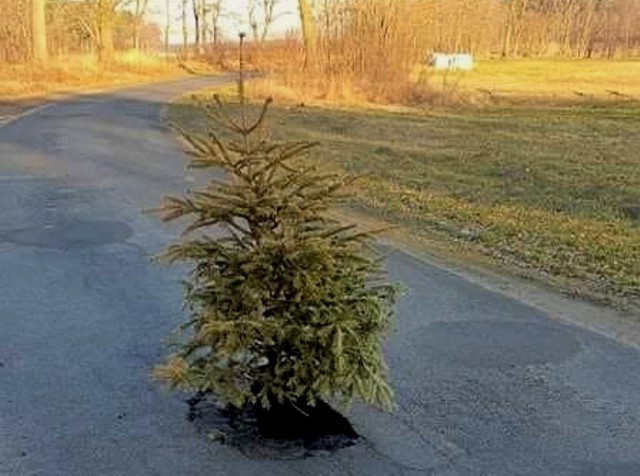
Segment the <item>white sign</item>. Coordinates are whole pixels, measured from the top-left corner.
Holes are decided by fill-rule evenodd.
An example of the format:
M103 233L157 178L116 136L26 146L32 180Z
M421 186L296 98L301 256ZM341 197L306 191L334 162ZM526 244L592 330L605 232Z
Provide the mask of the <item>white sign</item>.
M433 68L437 70L464 70L468 71L474 69L474 60L472 54L455 54L436 53L432 54L430 63Z

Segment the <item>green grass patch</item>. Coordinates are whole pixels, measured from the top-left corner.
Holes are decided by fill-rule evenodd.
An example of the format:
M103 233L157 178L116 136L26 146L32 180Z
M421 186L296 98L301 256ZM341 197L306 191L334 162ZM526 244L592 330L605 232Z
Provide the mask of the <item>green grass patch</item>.
M397 112L275 107L268 127L275 138L312 140L322 143L310 159L320 167L366 176L356 185L350 206L408 228L419 236L459 242L499 262L543 278L577 294L620 302L640 298L640 225L636 214L640 205L640 104L633 102L582 104L570 107L530 106L401 113ZM202 112L189 99L174 103L167 113L167 119L187 129L197 130L202 123Z

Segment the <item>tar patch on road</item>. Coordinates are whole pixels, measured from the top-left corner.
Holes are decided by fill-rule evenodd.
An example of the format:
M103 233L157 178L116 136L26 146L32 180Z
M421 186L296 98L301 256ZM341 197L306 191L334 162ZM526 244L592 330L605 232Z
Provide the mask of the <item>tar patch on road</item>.
M640 462L612 462L610 463L586 463L579 476L636 476L640 475Z
M0 240L18 245L65 250L72 250L108 244L124 242L132 236L133 232L129 225L123 222L109 221L73 220L65 222L55 223L49 226L40 226L6 232L0 235Z
M554 364L559 364L572 358L581 349L578 340L566 329L528 322L496 321L480 321L468 322L438 322L423 328L412 336L412 341L418 352L433 361L462 366L486 368Z
M233 447L250 459L263 460L291 460L328 455L356 444L360 438L344 417L327 405L321 402L317 409L322 414L318 417L330 421L337 421L341 423L335 429L324 434L310 434L303 438L293 439L264 438L260 433L256 413L250 410L235 414L220 408L215 402L205 395L199 394L187 401L189 407L188 420L194 423L198 431L212 441ZM281 426L286 427L290 422L282 420ZM342 426L346 422L348 428Z

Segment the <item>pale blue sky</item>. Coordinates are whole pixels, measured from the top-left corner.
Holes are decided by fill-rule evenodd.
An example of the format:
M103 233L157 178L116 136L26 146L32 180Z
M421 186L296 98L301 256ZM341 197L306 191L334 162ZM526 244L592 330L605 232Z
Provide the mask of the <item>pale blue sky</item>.
M235 36L238 31L242 30L248 32L249 28L247 18L247 4L248 0L224 0L223 2L226 13L223 25L224 32L226 36ZM278 18L273 27L272 33L276 35L298 27L297 0L278 0L277 10L278 14ZM150 0L149 7L149 18L164 27L166 17L165 12L166 0ZM179 18L182 4L181 0L171 0L173 16L172 42L181 42L181 29Z

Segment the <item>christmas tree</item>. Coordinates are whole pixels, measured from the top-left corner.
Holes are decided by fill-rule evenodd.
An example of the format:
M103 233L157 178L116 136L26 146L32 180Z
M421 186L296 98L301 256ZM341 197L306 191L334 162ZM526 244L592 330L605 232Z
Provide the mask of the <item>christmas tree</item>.
M217 94L204 106L209 122L206 134L197 135L182 131L193 166L225 171L225 181L212 180L203 188L190 191L183 197L166 197L161 210L163 220L189 219L183 238L168 248L162 257L171 262L189 262L193 268L185 284L185 301L189 316L176 353L156 370L156 376L176 388L212 393L221 404L239 409L253 407L262 411L289 405L301 410L312 408L321 400L337 400L347 405L355 398L390 409L393 399L382 351L382 342L391 321L398 288L385 282L371 236L329 218L329 212L350 180L342 176L322 174L316 168L304 164L315 144L304 142L279 143L256 138L268 114L271 101L266 101L257 119L248 120L241 87L241 118L235 119ZM235 138L222 140L221 131L229 133Z

